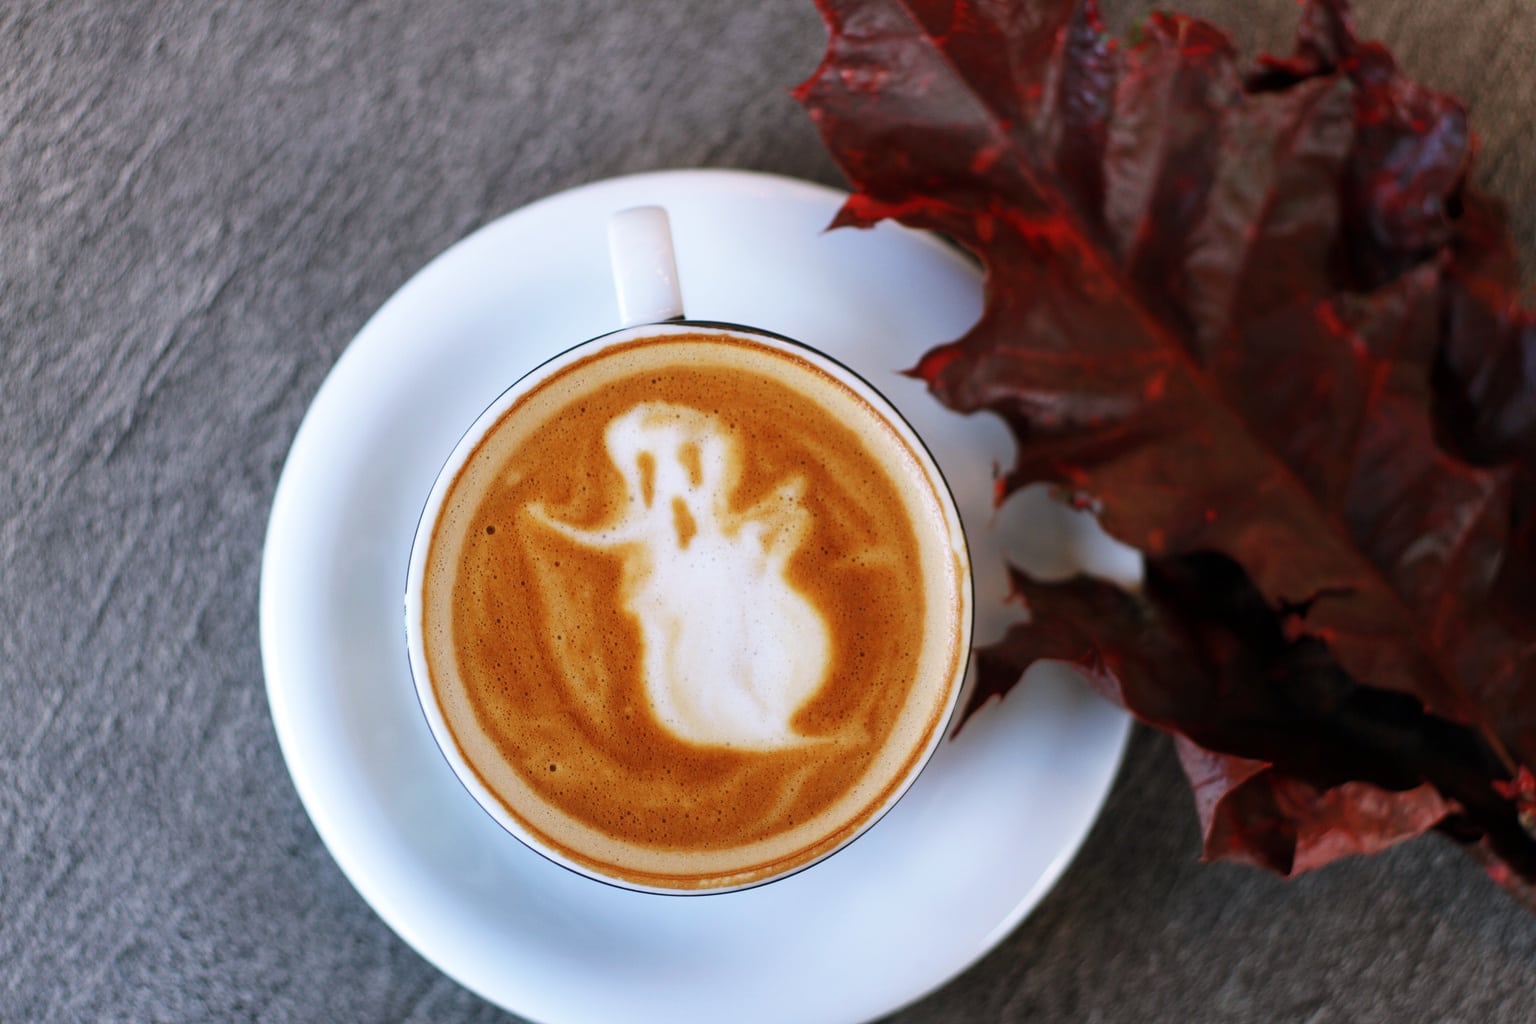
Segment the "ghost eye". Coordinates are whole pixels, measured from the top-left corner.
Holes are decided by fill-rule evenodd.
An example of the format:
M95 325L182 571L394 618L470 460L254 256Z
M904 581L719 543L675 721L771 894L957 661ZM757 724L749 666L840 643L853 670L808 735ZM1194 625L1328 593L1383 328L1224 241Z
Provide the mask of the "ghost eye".
M681 445L678 449L678 460L685 470L691 486L696 488L702 486L703 480L703 469L701 452L699 446L696 442L688 442Z
M636 458L636 462L639 473L639 484L642 503L649 508L654 502L656 469L655 455L648 451L641 451Z

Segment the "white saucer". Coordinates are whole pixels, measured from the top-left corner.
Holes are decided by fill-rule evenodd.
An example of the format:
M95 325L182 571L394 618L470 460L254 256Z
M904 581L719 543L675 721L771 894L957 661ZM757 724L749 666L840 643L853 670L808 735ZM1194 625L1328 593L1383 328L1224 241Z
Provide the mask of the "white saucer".
M299 429L276 493L263 559L261 605L262 648L274 726L302 801L341 869L385 921L432 963L488 1000L540 1022L863 1021L892 1011L952 978L1008 933L1059 877L1091 825L1116 772L1128 720L1087 692L1069 671L1039 665L1005 702L988 706L939 751L907 796L863 838L825 862L782 881L741 893L685 898L632 893L575 876L524 848L479 809L438 753L414 696L399 607L414 525L437 471L465 427L510 382L550 354L618 325L605 248L606 219L617 209L654 202L670 209L688 315L755 325L802 340L845 361L885 391L928 442L961 502L977 570L978 642L992 638L1008 618L993 526L1021 516L994 517L989 506L993 463L1009 457L1008 438L995 421L950 415L915 382L896 375L929 347L961 335L981 310L977 272L943 244L896 226L822 233L844 197L830 188L737 171L677 171L610 180L559 194L495 221L438 257L389 300L340 357Z

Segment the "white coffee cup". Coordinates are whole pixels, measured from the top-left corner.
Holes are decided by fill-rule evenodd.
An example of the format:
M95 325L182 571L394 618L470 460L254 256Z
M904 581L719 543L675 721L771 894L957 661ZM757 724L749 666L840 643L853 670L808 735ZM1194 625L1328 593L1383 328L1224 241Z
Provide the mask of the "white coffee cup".
M510 834L552 861L593 879L643 891L669 894L722 892L767 883L811 866L861 836L908 790L945 734L959 696L967 661L973 611L969 559L959 515L940 470L912 428L877 390L848 368L812 348L771 333L737 325L685 321L667 214L659 207L644 207L618 212L610 221L610 256L623 327L575 346L535 368L512 385L475 419L446 461L428 497L413 543L405 597L406 635L412 671L424 716L448 764L480 806ZM577 845L569 835L586 836L591 831L551 832L539 800L508 795L526 789L514 780L515 769L497 764L490 739L478 736L467 712L454 712L458 733L433 680L429 651L425 623L429 554L451 489L486 436L524 399L584 362L648 339L687 339L700 333L761 352L766 359L776 352L813 367L878 415L881 425L899 440L935 509L924 557L953 572L952 642L922 664L940 696L913 711L910 723L904 710L893 718L892 732L911 741L885 743L881 749L904 753L899 770L866 787L871 793L848 823L778 863L761 854L761 868L689 872L621 867L622 856L593 853L610 849L599 834ZM768 723L754 732L753 708L772 714L759 690L753 701L729 703L711 693L662 705L652 701L652 712L685 742L708 745L713 730L724 730L722 744L733 750L774 743ZM811 642L797 640L773 645L793 654ZM641 620L641 633L653 653L662 631L647 633ZM673 615L670 621L689 631L689 615ZM709 646L711 636L693 640L691 650ZM761 613L779 623L793 615ZM696 633L702 616L693 615ZM749 607L762 610L761 598Z

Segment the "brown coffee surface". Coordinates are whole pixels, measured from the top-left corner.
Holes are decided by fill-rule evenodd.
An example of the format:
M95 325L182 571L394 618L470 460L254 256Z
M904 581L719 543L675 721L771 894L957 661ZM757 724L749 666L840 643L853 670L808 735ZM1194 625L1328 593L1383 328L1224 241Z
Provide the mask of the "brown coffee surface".
M480 441L448 491L428 553L422 623L428 666L441 711L466 761L511 815L544 844L604 875L652 886L683 889L741 884L814 859L861 826L908 776L943 720L967 638L960 636L967 582L945 523L940 489L902 438L860 395L801 356L720 334L692 332L630 342L568 365L521 397ZM820 667L803 699L795 699L782 737L705 740L659 712L657 676L699 681L673 662L705 649L706 633L740 627L752 635L781 606L773 648L747 667L759 673L810 650ZM778 582L745 570L745 554L775 548L784 555ZM742 719L713 713L714 691L693 698L710 730ZM633 437L682 439L673 447L635 446ZM802 634L784 645L786 627ZM719 666L699 655L697 669Z

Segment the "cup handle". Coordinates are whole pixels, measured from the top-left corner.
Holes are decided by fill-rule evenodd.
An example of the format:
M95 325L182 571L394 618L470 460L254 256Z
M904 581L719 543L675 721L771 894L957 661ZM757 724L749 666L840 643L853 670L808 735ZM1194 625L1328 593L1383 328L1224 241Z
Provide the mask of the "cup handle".
M622 326L627 327L656 322L683 319L683 307L668 216L664 207L644 206L622 210L611 217L608 228L610 259Z

